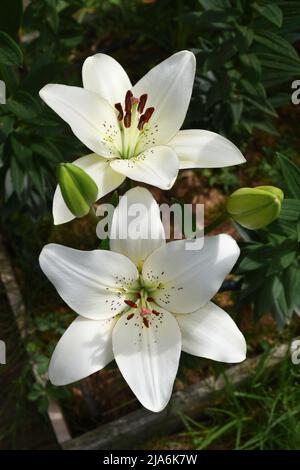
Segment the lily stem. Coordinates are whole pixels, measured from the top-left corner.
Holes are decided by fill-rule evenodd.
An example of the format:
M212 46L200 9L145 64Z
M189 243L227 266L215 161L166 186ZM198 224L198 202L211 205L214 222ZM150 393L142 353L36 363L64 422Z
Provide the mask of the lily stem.
M230 217L229 216L227 213L228 212L223 212L214 220L204 228L204 233L205 235L209 233L213 230L219 226Z

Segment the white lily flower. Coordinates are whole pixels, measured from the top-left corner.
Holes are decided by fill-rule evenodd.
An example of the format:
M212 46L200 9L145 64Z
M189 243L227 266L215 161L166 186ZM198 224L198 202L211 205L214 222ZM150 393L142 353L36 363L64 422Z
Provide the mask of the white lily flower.
M161 411L169 401L177 371L181 350L191 354L219 361L232 363L244 361L246 352L245 339L229 315L210 300L216 293L225 277L231 270L239 255L239 249L233 238L225 234L205 238L203 249L197 251L185 250L186 240L179 240L166 244L163 227L159 214L159 208L150 192L143 188L138 187L126 192L127 202L122 198L113 215L112 229L127 226L127 212L123 209L128 208L138 200L145 208L143 220L137 221L141 229L139 239L110 239L110 250L81 251L54 244L45 246L40 256L40 266L64 300L79 316L68 328L58 343L51 359L49 370L50 381L55 385L65 385L81 379L103 368L114 359L128 384L143 406L153 411ZM150 218L152 239L146 238L150 232L149 223Z
M70 125L74 133L93 153L72 162L85 170L94 180L98 187L98 199L115 189L124 181L126 177L164 189L170 189L175 182L179 169L192 168L224 167L243 163L245 160L240 151L229 141L220 135L204 130L180 130L185 118L192 92L196 63L194 55L188 51L181 51L173 55L155 67L133 86L121 65L111 57L100 53L86 59L82 68L83 88L56 84L47 84L40 92L41 98L62 118ZM74 218L64 202L58 186L54 195L53 208L54 224L66 223Z

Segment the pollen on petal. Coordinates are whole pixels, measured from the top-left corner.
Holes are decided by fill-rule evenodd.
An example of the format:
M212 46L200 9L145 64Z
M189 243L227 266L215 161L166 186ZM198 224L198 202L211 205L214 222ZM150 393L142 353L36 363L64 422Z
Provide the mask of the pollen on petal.
M129 320L133 318L134 317L134 313L132 313L127 316L127 320Z
M144 317L143 319L143 323L148 329L149 327L149 320L148 319Z

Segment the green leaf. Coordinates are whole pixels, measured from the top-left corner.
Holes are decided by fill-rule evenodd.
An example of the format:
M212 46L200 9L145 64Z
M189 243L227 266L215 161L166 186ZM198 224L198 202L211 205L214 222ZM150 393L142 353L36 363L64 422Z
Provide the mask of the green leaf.
M279 136L280 135L276 128L272 123L273 122L268 122L265 117L265 120L263 121L258 121L256 120L253 124L256 129L263 131L275 136Z
M31 95L23 91L18 93L12 98L7 101L6 106L11 112L21 119L28 120L36 117L40 112L40 108L39 104Z
M23 61L23 55L21 50L14 40L10 36L4 32L0 30L0 64L7 65L21 66Z
M261 31L254 35L254 40L260 45L265 47L270 50L274 51L275 53L283 55L284 57L288 56L292 59L299 60L298 55L295 49L287 40L275 33L270 31Z
M261 52L256 54L260 61L262 67L274 70L282 71L286 74L288 73L292 76L297 76L300 72L300 60L298 59L291 58L287 56L286 57L273 53L269 53Z
M300 199L300 169L292 162L286 157L283 154L277 153L277 157L279 160L283 176L286 183L287 189L287 193L291 195L293 198Z
M233 116L234 124L238 124L242 115L243 109L243 101L239 101L235 102L231 102L230 105L231 111Z
M229 0L198 0L200 5L206 10L214 10L230 8L230 4Z
M23 10L23 0L1 0L1 7L0 26L0 30L5 32L12 36L12 37L16 38L21 25Z
M278 117L276 110L273 107L267 100L262 100L262 99L258 101L252 98L245 96L244 97L245 101L249 102L250 103L259 110L264 112L273 117Z
M278 246L274 249L273 254L268 266L267 273L268 275L282 272L285 269L291 265L295 259L296 255L297 245L294 240L286 239Z
M255 3L254 2L253 7L259 14L270 22L274 24L279 27L281 27L282 26L283 16L281 9L276 5L272 4L268 4L262 5Z
M11 142L14 155L17 161L21 168L25 169L26 167L28 168L30 164L30 161L32 154L31 148L22 143L22 142L16 134L11 136Z
M299 220L300 216L300 200L295 199L285 198L282 203L281 210L279 218L281 220L295 222Z
M283 328L285 324L289 319L291 314L289 310L283 284L279 278L275 278L273 286L274 305L275 317L279 328Z
M264 279L264 282L260 289L257 292L255 296L255 313L258 317L266 313L271 310L274 302L274 297L273 292L275 281L275 276L271 276Z
M231 28L230 23L233 23L234 17L233 10L225 11L220 9L216 10L207 10L203 12L197 11L188 13L181 16L180 19L182 22L193 26L200 27L204 30L209 30L214 28L227 30Z
M299 264L295 263L288 268L284 271L283 280L285 295L286 300L288 308L293 312L295 306L299 305L300 301L300 268Z
M18 164L16 159L14 157L11 159L10 168L12 183L13 187L17 194L20 195L23 189L24 181L24 176L25 176L23 171Z
M246 76L251 80L258 81L260 77L261 73L261 64L258 58L255 54L251 53L247 54L241 54L239 58L240 58L242 69L244 69L245 73Z
M48 141L46 142L41 141L41 142L34 143L31 147L33 153L34 153L40 156L46 160L44 161L55 163L62 161L62 155L58 149L53 143Z
M16 69L16 67L9 65L0 64L0 74L1 78L5 83L7 91L12 95L16 91L19 86L19 78L18 69Z
M224 42L218 49L214 49L213 51L206 60L205 63L204 68L206 71L213 70L223 67L224 67L224 62L227 62L229 60L236 54L237 50L236 46L230 41L226 42Z

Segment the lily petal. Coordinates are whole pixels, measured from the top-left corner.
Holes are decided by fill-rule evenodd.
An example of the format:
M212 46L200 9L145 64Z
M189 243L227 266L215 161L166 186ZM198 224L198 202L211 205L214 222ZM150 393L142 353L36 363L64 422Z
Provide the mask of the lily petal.
M143 280L151 285L155 279L155 285L161 284L151 295L157 304L173 313L186 313L194 311L207 303L218 291L224 278L231 270L238 258L240 251L238 246L234 239L228 235L223 234L205 238L203 248L199 250L186 250L186 240L179 240L168 243L151 254L145 261L142 272Z
M85 170L98 186L98 194L97 198L99 199L113 190L123 183L125 176L115 172L109 164L110 160L106 159L95 154L89 154L74 161L73 164ZM65 223L75 218L75 217L65 204L60 188L57 186L54 196L53 203L53 209L54 225Z
M128 320L126 314L119 319L113 331L112 342L113 340L113 350L116 362L121 372L131 389L143 406L154 412L159 412L166 406L170 398L177 371L181 349L181 336L177 321L169 312L164 311L160 316L151 315L147 317L148 327L143 323L143 319L141 315L137 313L134 317Z
M189 314L175 315L182 333L182 350L193 355L207 358L218 361L232 363L240 362L244 360L246 356L246 343L244 337L230 316L223 310L212 302L209 302L196 311Z
M145 259L155 250L165 244L165 234L163 225L161 221L159 207L152 195L146 188L136 187L126 192L115 210L113 215L110 239L110 249L126 256L132 260L136 265L141 267Z
M102 98L108 101L113 108L116 103L123 103L127 91L131 89L132 86L127 74L121 65L113 58L105 54L99 53L86 59L83 65L82 72L83 85L85 89L97 93Z
M72 322L59 341L52 356L49 367L49 378L53 385L66 385L82 379L100 370L113 360L112 341L112 330L116 322L116 318L101 321L91 320L82 317L78 317Z
M140 154L136 157L129 159L116 159L111 161L111 165L114 170L134 180L152 185L165 190L170 189L173 185L177 176L179 168L179 163L177 155L171 147L163 146L157 146L149 149Z
M178 132L178 134L168 143L177 153L180 163L180 169L195 168L217 168L226 167L243 163L246 161L244 157L237 147L234 144L224 137L214 132L203 130L184 130Z
M48 84L39 92L40 96L45 102L49 106L63 119L67 122L78 139L94 152L107 158L117 156L121 147L121 136L119 126L115 112L106 100L102 99L97 94L83 88L54 84Z
M86 251L78 250L55 244L48 244L43 248L39 260L41 268L45 274L52 283L63 300L76 312L84 317L91 319L100 320L109 319L121 312L126 306L123 298L119 292L119 289L124 286L131 286L133 282L137 280L138 274L136 267L129 259L119 253L115 253L103 250Z
M149 122L149 130L148 137L152 133L151 138L144 140L144 148L152 147L154 139L156 145L165 144L176 134L181 127L185 118L192 92L195 73L196 63L195 57L190 51L181 51L173 55L162 62L147 73L132 89L134 96L138 97L146 93L148 96L146 107L155 107L154 113Z

